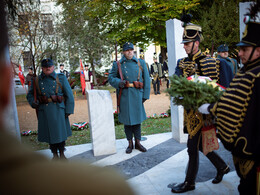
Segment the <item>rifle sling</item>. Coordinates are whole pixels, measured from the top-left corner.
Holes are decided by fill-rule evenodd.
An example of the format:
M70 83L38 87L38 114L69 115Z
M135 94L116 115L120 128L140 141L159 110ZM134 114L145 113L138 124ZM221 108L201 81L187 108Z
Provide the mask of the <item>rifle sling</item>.
M120 113L120 101L122 93L122 88L120 88L119 91L119 93L117 97L117 113ZM121 80L122 82L123 80L123 76L120 62L119 61L115 61L117 62L118 70Z

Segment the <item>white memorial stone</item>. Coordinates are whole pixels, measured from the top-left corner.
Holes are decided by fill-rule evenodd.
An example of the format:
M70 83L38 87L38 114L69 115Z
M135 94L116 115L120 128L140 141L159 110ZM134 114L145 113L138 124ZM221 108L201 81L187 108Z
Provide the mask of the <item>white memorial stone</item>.
M177 63L177 60L181 58L186 57L187 55L183 47L183 44L181 44L182 40L183 28L181 25L181 21L176 19L171 19L167 21L166 22L166 30L167 44L168 58L168 62L169 74L170 76L174 74ZM184 119L183 114L183 107L181 106L177 106L172 103L172 97L171 99L171 112L172 134L173 138L181 143L186 143L188 138L188 134L184 134L183 131L183 123Z
M89 121L91 133L92 143L93 150L94 156L106 155L116 153L116 145L115 130L113 112L112 100L109 91L105 90L87 90L88 109L89 115Z

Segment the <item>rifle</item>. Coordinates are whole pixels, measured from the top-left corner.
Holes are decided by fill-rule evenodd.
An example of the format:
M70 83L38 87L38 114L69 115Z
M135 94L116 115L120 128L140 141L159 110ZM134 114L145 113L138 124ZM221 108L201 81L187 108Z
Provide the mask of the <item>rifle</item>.
M211 57L213 57L214 51L214 41L212 41L211 53Z
M118 65L118 70L121 80L123 80L122 72L120 63L121 62L117 61L117 41L115 47L116 56L115 59L116 57L117 67ZM119 92L117 96L117 113L120 113L120 101L122 93L122 87L121 89L120 87Z
M37 98L36 87L36 73L35 62L33 54L32 56L32 60L33 64L32 62L33 66L33 90L34 94L33 92L34 96L34 101L37 102ZM36 114L38 120L38 108L36 108Z

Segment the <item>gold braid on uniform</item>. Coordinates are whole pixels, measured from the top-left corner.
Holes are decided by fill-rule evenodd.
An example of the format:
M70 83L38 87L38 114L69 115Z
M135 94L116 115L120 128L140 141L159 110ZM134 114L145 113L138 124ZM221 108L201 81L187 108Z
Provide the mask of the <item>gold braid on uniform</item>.
M200 49L196 54L193 55L192 60L189 60L189 58L184 58L179 61L179 68L182 69L183 73L183 76L187 77L191 76L195 74L202 76L206 76L211 78L212 79L217 81L218 83L219 77L219 67L220 61L217 59L208 57L203 55ZM196 60L199 59L200 67L201 70L199 70L196 66Z
M184 108L184 123L187 128L187 129L190 139L194 136L195 136L198 131L202 128L203 123L203 119L202 114L195 112L193 111L195 110L191 110L187 111Z
M255 163L255 161L246 159L238 158L240 157L233 156L233 161L235 165L239 164L238 165L241 175L244 177L242 178L246 178L247 175L254 165Z
M179 65L180 70L181 68L183 72L183 76L187 77L191 76L195 74L202 76L206 76L209 77L214 80L218 81L219 79L219 65L220 61L214 58L211 58L206 56L202 54L201 50L200 50L195 54L193 56L191 61L188 57L187 57L180 60L178 65ZM188 133L191 139L202 127L203 125L203 120L202 115L197 113L192 110L188 111L184 109L184 124L187 128ZM200 69L200 71L198 68L196 63L199 59Z
M243 144L243 149L242 153L246 155L252 155L252 153L247 150L247 146L248 142L246 137L242 136L237 137L244 122L244 118L246 114L249 102L251 98L252 93L252 89L254 86L255 79L260 78L260 59L246 67L246 73L243 68L239 73L238 72L230 84L229 88L224 93L220 99L213 107L210 111L217 117L216 122L219 136L222 138L221 140L232 147L236 147L238 143Z

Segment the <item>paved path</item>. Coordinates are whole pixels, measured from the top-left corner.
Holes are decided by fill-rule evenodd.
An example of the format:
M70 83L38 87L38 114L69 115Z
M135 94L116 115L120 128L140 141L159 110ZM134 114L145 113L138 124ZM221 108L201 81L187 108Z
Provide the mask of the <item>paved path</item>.
M92 144L85 144L74 146L68 146L65 153L69 160L76 160L85 161L100 166L111 166L117 169L127 180L136 192L137 195L168 195L172 194L168 184L175 182L183 182L185 177L185 171L188 159L186 144L181 144L172 139L171 133L159 134L146 136L147 140L141 142L148 150L145 154L135 150L130 154L126 154L125 150L128 144L125 138L116 141L117 153L112 155L93 157ZM200 152L200 166L196 181L196 190L182 194L219 195L235 195L239 194L237 190L239 179L235 171L230 153L224 149L220 143L220 148L217 153L230 165L231 172L224 176L223 181L218 184L212 184L211 181L216 175L216 170L206 157ZM43 150L39 153L42 153L50 158L52 157L50 150Z

